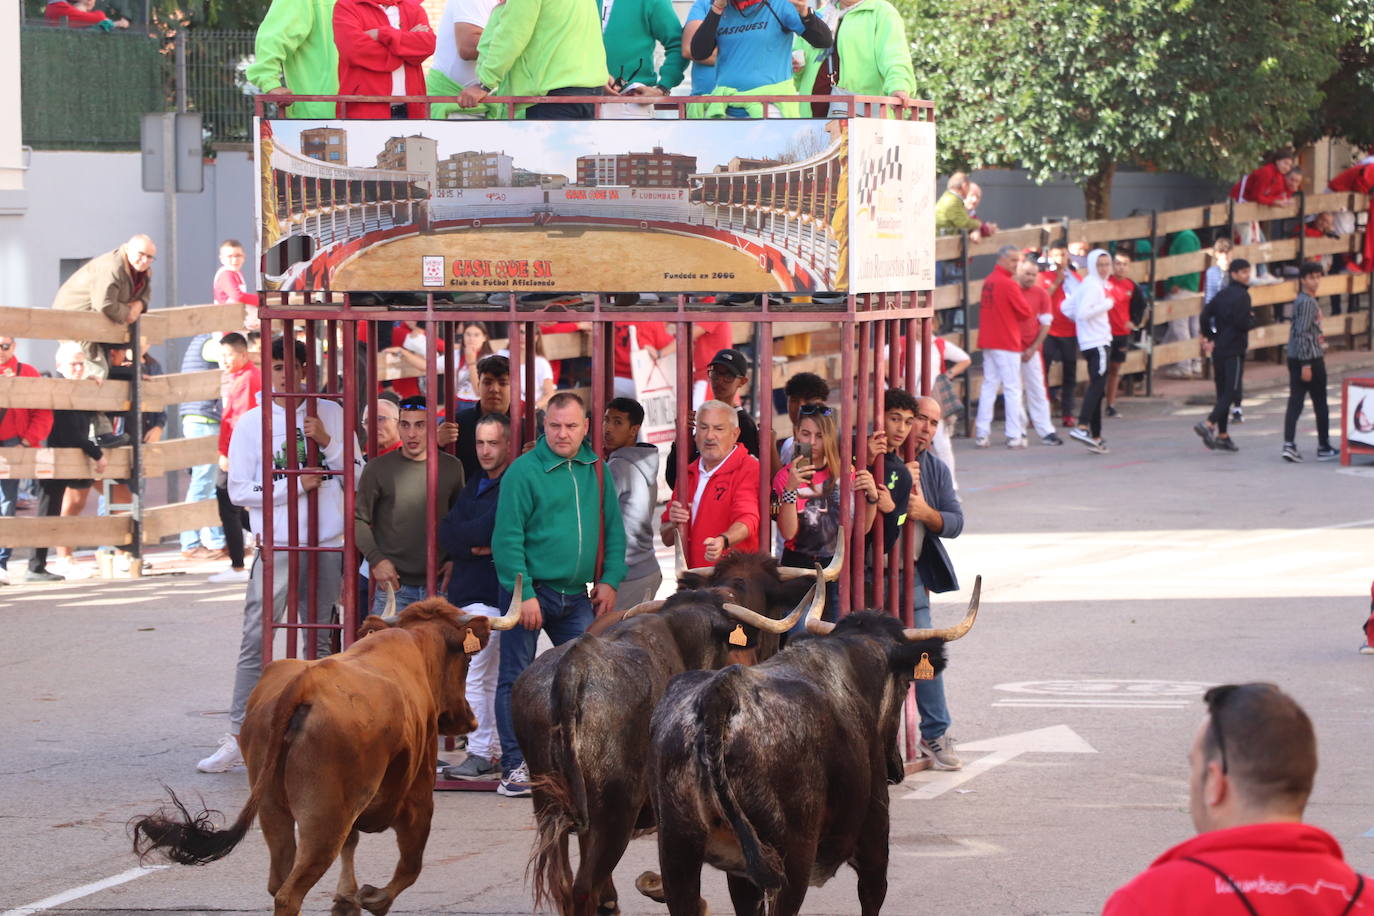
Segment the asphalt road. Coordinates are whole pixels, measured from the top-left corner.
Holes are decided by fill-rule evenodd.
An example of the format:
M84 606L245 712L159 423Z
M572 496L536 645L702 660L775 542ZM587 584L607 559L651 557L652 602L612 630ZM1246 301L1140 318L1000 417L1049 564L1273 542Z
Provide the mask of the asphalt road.
M1369 729L1374 659L1356 654L1374 563L1374 468L1279 461L1281 396L1248 400L1238 455L1205 452L1189 428L1203 409L1175 403L1124 401L1127 417L1107 422L1111 455L1094 456L1075 443L1016 452L958 442L959 475L969 526L949 547L967 588L982 573L984 612L971 636L952 647L949 696L966 767L961 774L919 774L894 789L890 914L1087 914L1163 849L1189 836L1185 757L1207 684L1254 679L1276 681L1304 702L1319 730L1322 763L1308 818L1334 833L1356 868L1374 873L1374 766ZM233 816L246 795L244 770L209 777L192 769L224 730L241 610L241 588L211 586L197 573L128 582L0 589L0 681L6 701L0 708L0 914L64 895L74 899L23 912L245 913L266 911L266 850L255 830L229 859L204 867L135 872L124 824L159 805L162 781ZM397 913L518 914L532 909L523 874L532 834L527 801L466 793L440 794L424 873L394 908ZM626 914L665 912L632 891L633 876L656 863L652 838L635 841L617 873ZM853 874L844 871L805 901L807 914L856 913ZM387 835L364 838L358 856L360 880L379 882L394 866L394 844ZM708 871L703 888L716 913L729 911L722 877ZM327 912L336 872L331 871L308 899L308 912ZM937 620L957 620L968 591L937 601ZM83 895L84 885L123 881Z

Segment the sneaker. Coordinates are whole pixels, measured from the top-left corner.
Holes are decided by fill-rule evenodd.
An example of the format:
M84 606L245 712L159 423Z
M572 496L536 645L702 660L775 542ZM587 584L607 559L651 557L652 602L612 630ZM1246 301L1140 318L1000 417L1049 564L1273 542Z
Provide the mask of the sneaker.
M1217 440L1213 431L1209 425L1203 421L1199 421L1193 428L1197 435L1202 438L1204 446L1211 451L1217 448Z
M954 751L954 745L952 740L947 734L927 741L923 738L920 742L919 747L921 752L932 760L933 768L937 770L959 770L962 766L962 762Z
M1088 431L1080 427L1076 427L1069 432L1069 438L1070 438L1090 446L1096 445L1097 441L1091 435Z
M1340 451L1328 445L1317 448L1316 457L1318 461L1326 461L1335 459L1339 457Z
M1051 446L1060 446L1064 444L1064 440L1055 432L1052 432L1041 437L1041 440L1044 445Z
M209 756L199 761L196 765L197 770L204 773L222 773L243 765L244 761L236 736L232 734L225 734L220 740L220 744L217 750Z
M1226 451L1235 453L1239 451L1238 447L1230 436L1224 437L1217 437L1215 441L1215 449L1221 451Z
M471 754L458 765L444 768L443 775L444 779L459 780L481 780L499 777L499 769L496 763L489 758L481 755Z
M249 580L250 574L246 568L230 568L230 569L208 576L206 581L212 583L224 583L245 582Z
M1282 448L1282 458L1286 461L1294 463L1300 463L1304 460L1301 454L1293 443L1285 443Z
M38 571L30 570L26 572L24 579L28 582L49 582L64 581L65 577L45 569Z
M510 773L500 779L496 792L504 797L517 798L530 797L532 792L527 764L523 762Z
M1009 449L1024 449L1028 447L1028 440L1024 435L1007 441L1006 447Z
M68 580L82 580L92 578L94 573L89 566L67 559L60 557L48 562L49 572L58 574L61 578ZM46 579L42 581L52 581Z
M7 586L11 584L7 568L3 567L0 567L0 586Z
M1231 422L1236 423L1244 423L1243 410L1239 407L1234 407L1231 412Z
M985 449L990 447L990 438L987 436L982 436L975 439L975 448Z
M1359 647L1359 654L1370 655L1374 655L1374 645L1364 644Z
M1104 438L1099 437L1088 445L1089 451L1095 454L1108 454L1109 450L1105 442Z
M1120 417L1120 413L1116 407L1112 406L1107 406L1105 412L1105 417L1114 418Z
M1071 429L1076 426L1076 418L1072 416L1065 416L1062 421L1061 425L1065 428Z
M114 448L126 446L130 444L131 440L128 434L122 433L117 434L113 433L103 433L96 437L97 444L103 448Z

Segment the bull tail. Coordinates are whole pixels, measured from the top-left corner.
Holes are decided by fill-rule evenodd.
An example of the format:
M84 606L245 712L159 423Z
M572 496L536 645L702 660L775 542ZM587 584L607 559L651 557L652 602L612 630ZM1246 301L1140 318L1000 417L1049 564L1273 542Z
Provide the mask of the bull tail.
M568 853L570 835L588 828L588 808L586 786L576 751L577 721L582 702L585 666L569 660L588 651L587 643L596 638L588 636L573 642L558 661L550 690L549 719L551 727L549 736L550 770L533 781L538 795L535 808L536 838L528 867L532 878L535 910L548 903L561 913L573 912L572 871Z
M235 821L226 829L216 829L213 824L220 812L206 808L202 801L199 813L193 814L169 787L164 786L176 811L169 813L165 807L154 814L133 819L130 823L134 851L141 863L156 852L172 862L184 865L204 865L227 856L244 837L257 815L261 801L271 781L277 779L285 758L286 734L290 728L299 726L296 717L301 701L303 671L287 687L273 708L268 757L253 783L249 797Z
M713 792L725 817L739 841L748 876L753 883L766 892L780 888L783 882L782 863L776 851L761 840L756 829L740 805L728 775L724 758L733 716L737 709L736 697L743 686L744 667L734 665L722 670L703 687L697 703L696 755L706 789Z

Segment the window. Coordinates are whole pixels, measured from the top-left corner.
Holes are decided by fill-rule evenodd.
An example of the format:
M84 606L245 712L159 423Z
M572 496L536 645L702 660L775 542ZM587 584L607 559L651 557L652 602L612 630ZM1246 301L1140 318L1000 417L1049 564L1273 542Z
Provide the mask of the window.
M328 156L329 161L339 161L340 157L340 153L337 151L329 151Z
M340 141L340 137L336 135L332 135L328 137L327 141L329 145L339 145Z

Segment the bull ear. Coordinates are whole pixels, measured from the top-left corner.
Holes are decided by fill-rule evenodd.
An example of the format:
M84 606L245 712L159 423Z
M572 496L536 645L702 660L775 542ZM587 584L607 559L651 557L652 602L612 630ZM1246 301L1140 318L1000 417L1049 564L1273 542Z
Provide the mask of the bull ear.
M355 637L357 641L374 632L388 629L394 626L394 617L391 622L377 615L368 615L360 625Z
M683 590L700 589L708 587L710 583L709 578L698 573L692 572L683 572L678 577L678 589Z
M889 663L893 673L911 675L924 656L933 670L933 676L942 672L947 667L947 659L945 649L945 639L931 639L917 642L904 642L893 647L889 652Z
M446 648L450 653L471 655L487 646L491 633L490 619L484 616L472 616L465 614L457 614L454 626L446 628L444 633Z

